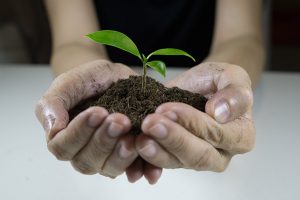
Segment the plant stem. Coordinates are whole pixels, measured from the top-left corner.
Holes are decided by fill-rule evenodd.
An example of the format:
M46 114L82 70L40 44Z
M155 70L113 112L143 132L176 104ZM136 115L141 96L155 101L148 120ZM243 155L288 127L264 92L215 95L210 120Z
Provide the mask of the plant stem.
M142 88L145 93L146 87L146 79L147 69L146 62L143 62L143 73L142 84Z

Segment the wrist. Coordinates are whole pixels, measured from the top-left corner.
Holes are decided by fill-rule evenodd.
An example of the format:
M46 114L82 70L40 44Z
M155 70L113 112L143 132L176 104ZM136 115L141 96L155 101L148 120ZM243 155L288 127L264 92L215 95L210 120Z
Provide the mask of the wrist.
M70 44L66 44L56 47L54 50L52 54L51 61L52 71L55 76L59 76L58 75L74 68L80 65L96 60L105 60L109 61L109 59L104 48L105 47L97 47L84 44L76 43L68 43Z

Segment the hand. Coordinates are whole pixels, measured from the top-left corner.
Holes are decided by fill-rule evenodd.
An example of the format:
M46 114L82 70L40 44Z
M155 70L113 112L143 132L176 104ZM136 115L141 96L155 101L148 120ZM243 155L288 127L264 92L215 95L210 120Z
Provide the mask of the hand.
M127 116L119 113L109 114L104 108L98 107L92 107L84 111L78 115L69 123L69 118L68 111L82 100L86 99L108 88L111 84L119 79L127 78L131 75L137 74L124 65L112 63L104 60L98 60L78 67L59 76L55 79L50 87L39 101L36 107L36 115L45 130L49 150L60 160L66 160L71 162L75 169L84 174L92 174L99 173L106 176L115 177L121 174L131 165L138 155L135 148L135 143L133 135L126 134L131 128L131 123Z
M252 118L252 108L253 100L251 86L251 82L246 72L241 68L237 66L224 63L203 63L189 70L166 84L168 87L177 86L183 89L202 94L209 98L205 109L206 113L202 112L188 105L181 103L166 103L158 107L155 113L146 117L142 124L142 128L143 134L139 135L136 142L138 152L141 157L148 162L156 166L164 168L188 168L196 170L206 170L218 172L224 171L233 156L240 153L244 153L249 151L253 148L255 141L255 130Z

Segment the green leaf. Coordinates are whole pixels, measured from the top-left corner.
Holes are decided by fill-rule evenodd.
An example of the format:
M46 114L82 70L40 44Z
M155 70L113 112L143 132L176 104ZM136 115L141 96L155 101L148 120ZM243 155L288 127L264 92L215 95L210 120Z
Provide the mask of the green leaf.
M160 49L155 51L148 55L147 59L149 59L151 56L156 55L162 55L179 56L186 56L190 58L195 62L195 60L191 55L184 51L179 49L171 48L163 48L165 49Z
M130 53L136 56L142 60L140 53L136 45L135 44L129 37L122 33L117 31L111 30L100 30L102 31L97 31L89 34L85 36L98 43L115 47Z
M146 63L146 65L150 67L154 70L161 74L161 75L165 77L166 75L166 67L165 63L161 61L155 60L156 61L151 61Z

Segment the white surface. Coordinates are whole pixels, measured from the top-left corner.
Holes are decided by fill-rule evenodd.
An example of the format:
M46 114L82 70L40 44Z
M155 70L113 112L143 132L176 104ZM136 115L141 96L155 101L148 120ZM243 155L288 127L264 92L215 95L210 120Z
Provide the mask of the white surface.
M257 131L257 139L256 148L251 153L234 157L227 171L221 174L208 172L197 172L190 170L165 170L161 179L155 186L150 186L144 179L134 184L128 183L124 175L114 180L95 175L91 176L82 175L73 170L70 164L66 162L57 161L47 150L42 129L34 115L34 106L36 102L52 81L49 67L35 67L23 66L15 67L1 65L0 71L0 200L31 199L47 200L64 199L88 199L92 200L107 199L143 200L166 199L191 200L195 199L216 200L275 200L279 199L290 200L300 199L300 124L299 117L300 109L299 105L300 99L300 74L293 74L265 73L261 83L255 92L255 101L254 114ZM169 70L169 79L181 70Z

